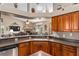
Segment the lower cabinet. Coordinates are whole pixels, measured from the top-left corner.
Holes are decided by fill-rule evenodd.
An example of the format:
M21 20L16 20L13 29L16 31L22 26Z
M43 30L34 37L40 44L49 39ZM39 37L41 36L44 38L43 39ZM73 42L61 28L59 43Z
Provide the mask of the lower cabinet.
M51 51L50 54L54 56L61 56L62 55L62 51L61 44L59 43L52 42L50 43L50 47Z
M62 55L65 56L77 56L77 47L66 45L62 45Z
M49 42L42 42L36 41L38 42L33 41L35 42L30 42L30 46L31 50L30 48L31 53L30 51L31 54L41 50L47 53L49 53L50 49L49 44Z
M29 54L29 41L28 43L24 42L25 43L20 43L18 47L18 55L21 56L28 56Z
M77 47L69 45L67 45L59 43L46 41L29 41L31 42L20 43L18 46L18 55L21 56L27 56L32 54L41 50L53 56L77 56Z

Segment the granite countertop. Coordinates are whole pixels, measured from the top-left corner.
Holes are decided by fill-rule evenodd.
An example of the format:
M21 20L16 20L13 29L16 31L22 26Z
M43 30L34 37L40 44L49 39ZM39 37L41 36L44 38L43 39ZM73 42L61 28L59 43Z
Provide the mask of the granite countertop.
M48 38L40 38L42 39L38 38L34 38L28 39L26 35L22 36L12 37L0 40L0 48L3 47L11 45L18 44L23 42L36 41L46 41L55 42L68 45L79 47L79 42L77 42L69 41L63 38L58 38L54 37ZM14 39L17 38L19 39Z

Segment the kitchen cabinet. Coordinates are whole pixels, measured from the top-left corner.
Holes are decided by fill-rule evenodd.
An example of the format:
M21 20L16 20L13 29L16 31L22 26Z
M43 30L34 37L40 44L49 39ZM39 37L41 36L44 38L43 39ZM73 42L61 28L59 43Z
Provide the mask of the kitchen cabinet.
M57 32L58 31L57 27L58 29L58 17L56 16L52 18L52 31L56 31Z
M58 32L68 32L69 31L70 33L71 29L71 14L66 14L58 16Z
M48 49L50 49L49 44L49 42L44 42L46 41L42 42L37 41L39 42L35 41L34 42L30 42L30 54L32 54L36 52L41 50L47 53L49 53L50 50Z
M77 48L73 46L66 45L62 45L62 55L65 56L77 56Z
M68 45L66 45L54 42L51 42L51 47L50 45L51 52L49 53L53 56L77 56L77 47L72 46Z
M70 33L71 29L71 14L66 14L62 15L56 16L52 18L52 31L60 32L69 31Z
M73 13L68 13L66 14L53 17L52 18L52 31L61 32L78 32L79 30L79 12L71 12Z
M18 55L21 56L28 56L29 54L29 42L23 42L25 43L20 43L18 47Z
M63 29L63 21L62 17L64 16L61 15L59 16L58 17L58 24L57 22L58 26L58 32L61 32Z
M51 42L51 46L50 47L51 51L50 54L54 56L61 56L62 55L62 51L61 44L59 43Z
M62 16L62 26L61 24L62 28L62 31L67 32L65 31L70 32L71 32L71 23L72 25L71 20L71 14L66 14Z
M27 56L32 54L41 50L53 56L75 56L79 55L78 52L79 54L78 50L78 47L68 45L59 43L57 42L43 41L32 41L28 42L20 43L18 46L18 55L21 56Z
M79 31L79 12L73 12L75 13L71 13L71 17L72 19L71 18L72 22L72 31L74 32Z

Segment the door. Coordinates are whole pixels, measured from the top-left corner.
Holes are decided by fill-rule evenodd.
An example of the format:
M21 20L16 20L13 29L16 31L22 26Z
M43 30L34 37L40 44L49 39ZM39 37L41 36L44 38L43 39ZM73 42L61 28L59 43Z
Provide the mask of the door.
M41 50L41 45L37 42L30 42L30 54L32 54Z
M73 46L66 45L62 45L62 55L65 56L76 56L77 54L77 48Z
M18 55L21 56L28 56L29 54L29 43L20 43L18 47Z
M64 16L61 15L59 16L58 17L58 32L62 32L64 30L63 27L63 21L62 17Z
M71 30L71 14L66 14L58 16L58 32L67 32L65 31L70 32Z
M71 20L71 14L66 14L62 16L62 24L63 22L62 27L63 30L61 30L67 32L65 31L70 32L71 32L71 23L72 25Z
M75 12L71 14L72 18L72 31L75 32L79 31L79 12Z
M56 56L61 56L62 55L62 51L61 44L59 43L52 42L51 45L51 55Z
M58 31L58 17L56 16L52 18L52 31L58 32L56 31Z
M41 46L41 50L47 53L50 53L50 49L49 42L42 42Z
M49 53L49 46L48 42L43 42L33 41L35 42L30 42L30 46L31 50L30 49L31 53L32 54L41 50L45 52Z

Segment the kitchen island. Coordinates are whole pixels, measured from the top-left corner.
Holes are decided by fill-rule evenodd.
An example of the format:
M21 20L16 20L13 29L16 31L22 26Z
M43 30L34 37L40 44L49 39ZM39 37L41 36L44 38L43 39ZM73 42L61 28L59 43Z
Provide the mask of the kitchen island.
M52 55L53 56L78 56L79 54L79 44L78 40L73 40L65 38L61 38L55 37L48 35L21 35L23 36L19 36L5 37L7 38L4 37L0 39L0 50L1 52L7 50L15 48L19 49L18 50L17 55L22 56L28 56L32 54L41 50L47 53Z

